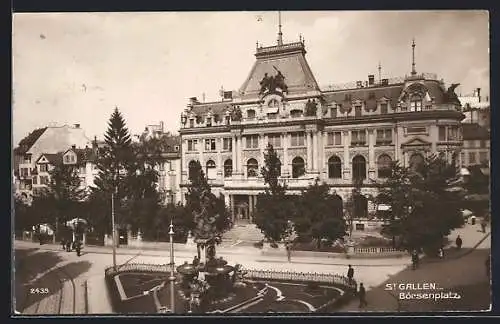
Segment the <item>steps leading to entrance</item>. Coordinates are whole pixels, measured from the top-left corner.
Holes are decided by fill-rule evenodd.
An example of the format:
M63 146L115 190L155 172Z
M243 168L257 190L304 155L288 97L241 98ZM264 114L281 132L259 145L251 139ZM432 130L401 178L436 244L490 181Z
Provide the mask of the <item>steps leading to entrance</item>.
M234 242L238 241L247 242L258 242L265 238L264 236L255 224L251 224L239 225L235 224L232 229L227 232L223 234L223 241L229 241Z

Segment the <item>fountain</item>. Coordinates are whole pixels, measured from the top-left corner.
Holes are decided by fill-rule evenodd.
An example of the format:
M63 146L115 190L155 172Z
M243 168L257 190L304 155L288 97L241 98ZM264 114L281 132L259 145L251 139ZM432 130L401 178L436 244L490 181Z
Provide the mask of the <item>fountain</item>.
M201 191L199 200L200 208L193 211L194 216L195 228L193 232L194 236L194 242L197 247L197 254L191 263L186 262L176 268L181 277L179 294L189 303L189 312L204 311L211 304L213 305L219 302L227 300L233 296L237 290L247 286L241 282L243 276L240 265L234 266L228 265L228 262L221 257L217 258L215 246L220 242L220 234L215 224L220 216L215 213L215 197L208 188Z

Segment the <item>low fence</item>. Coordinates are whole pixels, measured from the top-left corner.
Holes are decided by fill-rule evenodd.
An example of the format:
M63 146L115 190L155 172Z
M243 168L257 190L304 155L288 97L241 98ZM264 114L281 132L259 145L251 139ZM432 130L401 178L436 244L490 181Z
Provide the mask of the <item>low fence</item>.
M406 251L402 249L393 248L389 247L354 247L354 253L357 254L365 254L384 253L404 252Z
M311 272L304 272L282 271L266 270L246 269L242 269L247 272L245 278L253 279L276 280L287 280L292 281L313 282L338 285L353 289L356 288L356 283L354 280L350 283L348 278L344 276L336 274L331 274Z

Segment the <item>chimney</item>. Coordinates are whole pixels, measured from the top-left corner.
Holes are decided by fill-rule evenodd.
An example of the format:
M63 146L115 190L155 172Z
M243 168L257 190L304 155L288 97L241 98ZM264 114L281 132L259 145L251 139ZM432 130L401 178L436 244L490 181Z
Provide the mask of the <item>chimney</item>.
M356 87L358 88L362 88L363 86L363 82L361 81L356 81Z
M160 121L160 130L163 134L164 130L164 122L162 121Z
M74 150L76 149L76 145L74 143L72 146L73 151Z
M78 124L74 124L74 127L78 129L80 128L80 124L76 123Z
M189 101L191 105L194 104L198 103L198 101L197 97L193 97L189 98Z
M481 102L481 97L480 92L481 88L478 88L476 89L477 91L478 102Z
M368 75L368 85L370 86L374 85L375 81L374 75Z

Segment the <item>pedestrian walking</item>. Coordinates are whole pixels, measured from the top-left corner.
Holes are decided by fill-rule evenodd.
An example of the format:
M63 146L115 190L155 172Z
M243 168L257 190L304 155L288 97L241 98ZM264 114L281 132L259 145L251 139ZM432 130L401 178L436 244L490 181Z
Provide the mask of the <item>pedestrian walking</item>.
M348 269L347 274L348 281L350 285L353 283L354 270L351 265L348 265Z
M288 263L289 262L291 262L291 245L288 241L285 245L287 256Z
M483 219L481 222L481 228L483 233L485 233L486 229L486 221Z
M444 251L442 247L441 247L438 252L438 255L440 259L443 259L444 257Z
M461 237L460 236L459 234L456 239L456 243L457 249L459 249L460 250L462 246L462 244L463 242Z
M411 255L412 261L412 269L414 270L418 268L419 262L419 258L418 253L416 249L415 248L412 252L412 257Z
M366 291L362 282L361 284L360 282L358 294L359 300L359 308L361 308L368 305L367 301L366 300Z

